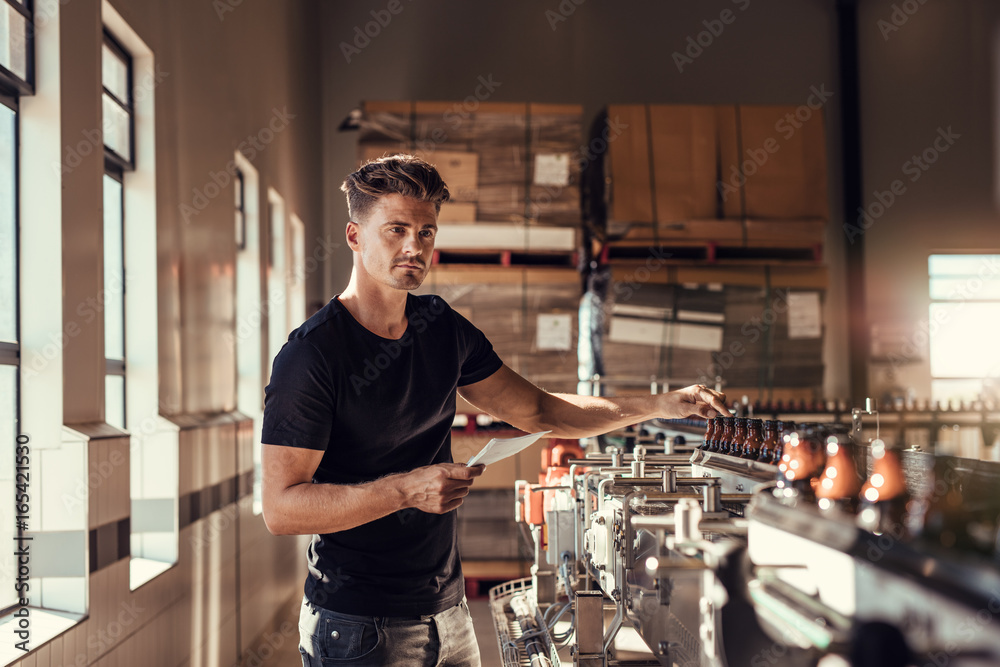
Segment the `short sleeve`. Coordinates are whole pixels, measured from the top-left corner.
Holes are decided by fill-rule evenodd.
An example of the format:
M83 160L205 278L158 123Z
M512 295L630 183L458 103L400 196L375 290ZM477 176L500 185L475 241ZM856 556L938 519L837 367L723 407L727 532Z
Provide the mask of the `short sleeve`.
M261 442L266 444L298 447L326 451L329 442L334 410L334 397L328 365L325 359L313 345L303 339L291 339L282 348L274 360L270 382L265 389L264 409Z
M463 386L475 383L487 378L501 368L503 363L494 350L492 345L486 336L462 315L454 311L459 333L459 339L464 342L463 351L464 357L461 361L461 370L458 385Z

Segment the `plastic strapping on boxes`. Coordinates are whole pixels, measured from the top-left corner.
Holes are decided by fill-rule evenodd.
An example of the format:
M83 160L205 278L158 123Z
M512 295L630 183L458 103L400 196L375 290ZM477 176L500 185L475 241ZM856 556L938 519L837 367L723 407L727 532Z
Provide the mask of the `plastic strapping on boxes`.
M651 105L644 105L647 136L649 163L649 170L652 216L653 223L652 228L654 245L659 245L659 218L657 208L655 168L652 123L652 112Z
M740 209L742 213L742 224L743 246L747 246L746 188L745 188L747 176L743 172L743 158L744 152L742 122L740 105L735 105L735 109L737 153L737 162L742 184L737 184L740 200Z
M758 391L763 397L765 388L767 389L766 399L771 400L773 393L774 369L774 357L773 353L774 339L774 327L764 321L765 328L764 344L762 348L762 356L759 369ZM774 302L771 281L770 266L764 266L765 282L765 293L764 297L765 313L770 309L774 309Z

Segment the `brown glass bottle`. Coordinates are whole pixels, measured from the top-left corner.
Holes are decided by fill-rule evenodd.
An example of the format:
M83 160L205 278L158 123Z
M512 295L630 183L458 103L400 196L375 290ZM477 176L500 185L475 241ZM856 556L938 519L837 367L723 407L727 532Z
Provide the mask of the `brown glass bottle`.
M907 510L910 500L905 477L898 451L889 447L880 438L871 442L872 466L872 474L861 489L860 496L862 512L859 516L859 525L873 532L889 533L894 537L908 537L908 528L906 524Z
M748 434L742 445L740 456L747 459L756 460L764 442L763 427L763 419L748 419Z
M728 453L730 445L734 439L735 427L735 419L731 417L727 417L723 419L724 423L723 430L717 442L717 445L714 451L721 453Z
M735 418L734 436L727 453L732 456L740 456L742 451L743 446L748 436L748 425L749 419L745 418Z
M826 457L823 472L820 476L815 491L821 509L831 509L835 507L849 513L857 513L862 482L855 464L855 446L849 435L845 433L831 433L825 440Z
M772 463L777 464L781 461L785 448L785 436L789 434L796 429L796 423L793 421L778 421L776 425L776 429L777 447L772 455Z
M715 452L719 451L719 448L725 433L726 423L724 417L719 416L712 419L713 428L712 435L712 440L709 444L709 450Z
M823 470L824 456L821 443L823 435L820 428L811 425L787 431L785 436L786 440L782 457L778 464L777 487L783 497L815 502L814 482Z
M706 428L703 442L699 445L698 449L706 450L710 450L711 444L714 442L717 425L715 419L709 419L706 423Z
M769 464L774 462L773 456L778 450L779 445L778 440L778 422L771 420L764 421L764 439L757 456L756 460L760 462Z

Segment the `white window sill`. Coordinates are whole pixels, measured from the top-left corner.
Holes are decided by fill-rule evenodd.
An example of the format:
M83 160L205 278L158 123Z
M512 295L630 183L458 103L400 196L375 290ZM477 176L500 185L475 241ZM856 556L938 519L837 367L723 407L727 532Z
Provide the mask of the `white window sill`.
M130 565L130 590L133 591L152 580L175 565L175 563L170 563L142 558L131 558Z
M41 646L67 630L85 618L85 614L63 612L32 607L28 607L30 627L29 651L25 652L15 647L15 644L21 641L14 633L17 629L19 619L11 613L0 618L0 637L5 638L0 644L0 667L4 667L22 659Z

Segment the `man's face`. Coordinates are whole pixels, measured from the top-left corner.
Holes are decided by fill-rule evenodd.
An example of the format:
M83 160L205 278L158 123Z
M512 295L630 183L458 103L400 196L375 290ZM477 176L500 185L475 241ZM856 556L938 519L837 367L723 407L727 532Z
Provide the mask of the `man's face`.
M390 194L380 198L365 221L349 223L348 234L349 243L352 238L352 226L357 228L351 248L360 253L362 265L366 273L380 283L397 289L412 290L420 286L426 276L431 261L437 229L435 204L396 194Z

